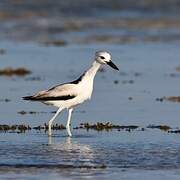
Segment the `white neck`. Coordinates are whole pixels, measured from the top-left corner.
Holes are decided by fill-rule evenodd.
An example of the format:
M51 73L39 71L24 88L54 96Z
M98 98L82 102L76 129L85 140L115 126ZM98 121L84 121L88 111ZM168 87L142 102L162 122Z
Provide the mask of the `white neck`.
M87 75L91 77L92 77L93 80L98 70L101 66L101 64L96 61L94 61L90 68L86 71L85 75Z

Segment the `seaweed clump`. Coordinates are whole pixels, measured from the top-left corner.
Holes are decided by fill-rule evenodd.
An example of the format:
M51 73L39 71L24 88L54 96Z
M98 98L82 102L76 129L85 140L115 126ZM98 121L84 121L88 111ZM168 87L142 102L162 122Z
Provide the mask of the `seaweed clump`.
M45 45L50 46L58 46L56 47L60 46L64 46L67 45L67 42L63 40L56 40L52 41L48 41L44 42Z
M172 102L176 102L180 103L180 96L171 96L169 97L164 97L164 99Z
M18 68L14 69L10 67L7 68L1 69L0 70L0 75L3 76L13 76L14 75L19 76L23 76L27 75L31 73L32 72L24 68Z
M156 97L156 101L163 102L165 100L169 101L174 102L180 103L180 96L168 96L170 97L163 96L165 97L157 98Z
M171 129L171 127L167 125L148 125L147 128L155 129L159 129L163 131L167 131Z
M24 124L20 125L9 125L3 124L5 125L0 125L0 132L6 132L4 133L8 132L23 133L24 133L28 130L31 130L31 127L28 125L22 125Z
M45 114L49 112L39 111L41 112L37 111L25 111L23 110L21 111L16 112L21 115L25 115L29 114L33 115L34 114ZM51 112L48 113L53 113L54 115L55 111L51 111Z
M123 126L118 125L114 125L111 123L110 122L104 123L97 122L96 124L82 123L81 123L79 127L73 128L76 129L86 129L88 131L90 129L98 131L109 131L115 129L119 130L117 131L123 130L130 131L138 128L138 126L134 125L129 125L125 126L121 125Z
M62 124L56 124L52 126L51 129L54 130L63 130L67 128ZM45 123L43 126L41 125L34 127L33 128L33 129L41 131L42 130L48 131L48 125Z
M169 130L168 133L173 133L177 134L178 133L179 134L180 133L180 129L176 129L174 130Z

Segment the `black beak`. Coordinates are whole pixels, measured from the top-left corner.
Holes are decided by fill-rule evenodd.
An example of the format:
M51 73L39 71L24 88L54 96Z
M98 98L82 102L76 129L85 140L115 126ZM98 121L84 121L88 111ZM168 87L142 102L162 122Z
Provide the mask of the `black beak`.
M110 61L106 63L108 64L108 65L114 69L119 71L119 68L111 61Z

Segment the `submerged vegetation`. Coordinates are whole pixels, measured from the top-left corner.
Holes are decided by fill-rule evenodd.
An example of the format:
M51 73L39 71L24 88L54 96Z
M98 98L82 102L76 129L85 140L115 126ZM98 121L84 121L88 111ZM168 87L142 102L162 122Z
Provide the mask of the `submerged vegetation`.
M51 129L54 130L63 130L67 128L62 124L56 124L52 126ZM43 130L47 131L48 129L48 125L45 123L44 125L40 125L40 126L33 127L33 129L37 130L41 131L39 130Z
M179 104L180 100L180 96L172 96L168 97L164 97L164 99L172 102L178 102Z
M166 97L165 95L164 97L158 98L156 98L156 101L164 102L162 101L166 100L168 101L180 103L180 96L168 96Z
M82 123L81 123L79 127L73 128L76 129L83 129L90 130L90 129L98 131L105 131L103 130L109 131L114 129L121 130L123 129L128 130L133 130L138 128L138 126L134 125L123 126L121 125L113 125L113 124L109 122L105 123L97 122L96 124Z
M165 132L170 133L180 133L180 129L178 128L174 129L167 125L149 125L145 127L141 127L136 125L115 125L109 122L101 123L103 122L98 122L94 124L86 123L82 123L78 126L73 128L75 130L83 130L90 131L88 130L103 131L110 132L114 130L120 131L124 131L131 132L135 130L138 131L144 131L150 129L158 129ZM24 133L28 131L34 130L47 133L46 132L48 131L48 124L45 123L45 124L37 126L32 127L29 125L22 124L18 125L10 125L4 124L0 125L0 132L3 133L8 133L6 132L13 133ZM59 124L55 123L52 127L51 126L52 130L57 131L65 130L66 128L63 124Z
M24 133L28 130L31 130L31 127L29 125L25 125L21 124L23 125L0 125L0 132L6 132L4 133L9 132Z
M155 129L159 129L163 131L167 131L171 129L171 127L167 125L148 125L147 128Z

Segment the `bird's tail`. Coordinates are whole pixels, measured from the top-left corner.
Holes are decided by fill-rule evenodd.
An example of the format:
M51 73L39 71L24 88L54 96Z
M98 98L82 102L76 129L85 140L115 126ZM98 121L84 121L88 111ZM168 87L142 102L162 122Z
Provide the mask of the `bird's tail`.
M33 96L26 96L21 98L24 100L31 100L31 101L35 100Z

